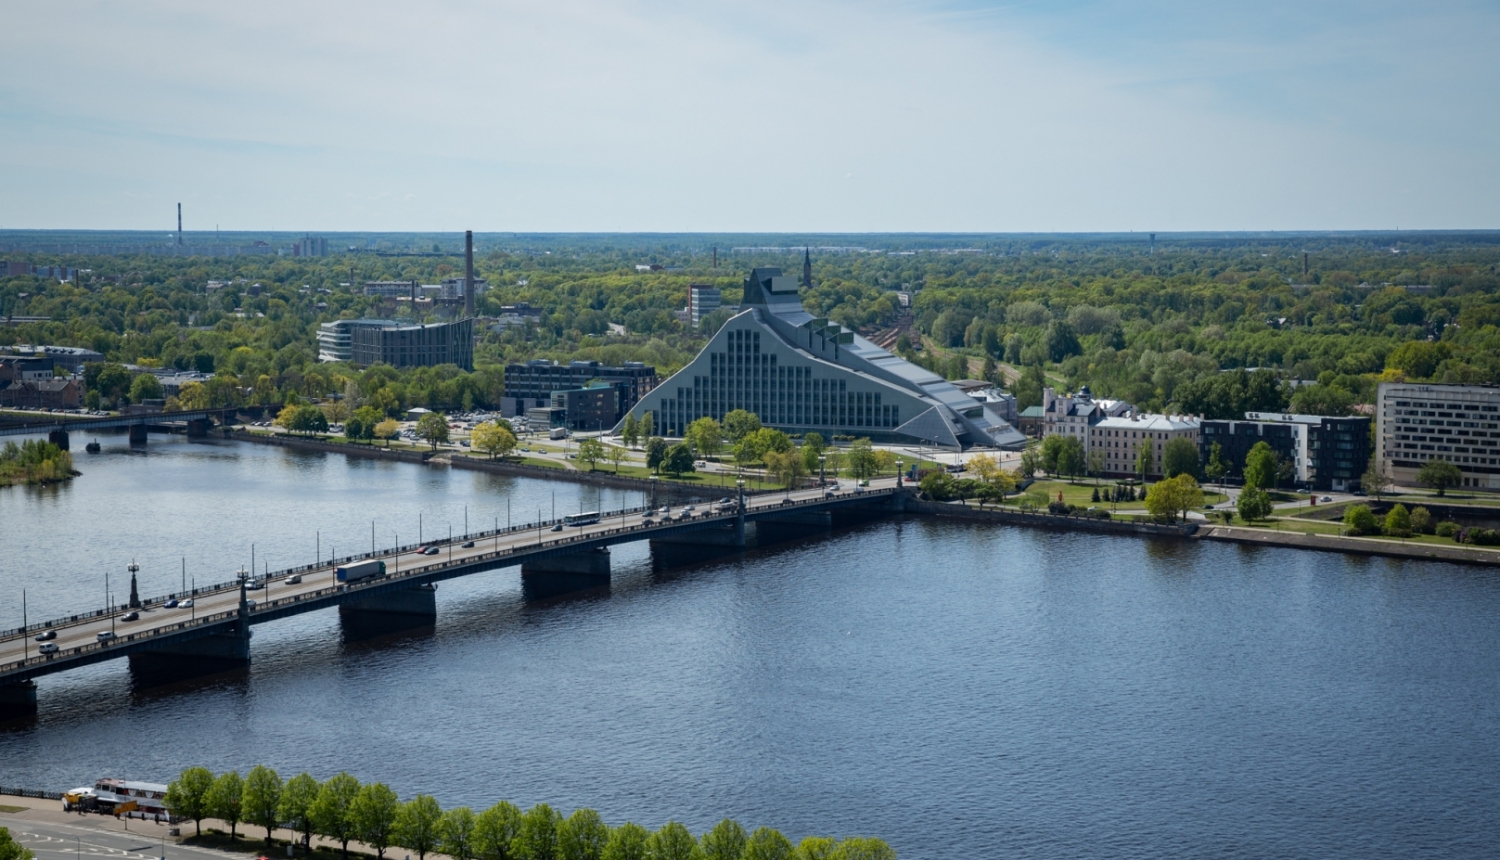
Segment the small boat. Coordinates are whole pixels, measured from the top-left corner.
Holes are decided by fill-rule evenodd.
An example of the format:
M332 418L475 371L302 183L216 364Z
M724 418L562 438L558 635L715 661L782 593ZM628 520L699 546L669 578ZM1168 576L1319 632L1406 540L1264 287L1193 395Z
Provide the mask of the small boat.
M102 449L102 447L98 441L94 440L86 444L85 449L88 453L99 453Z

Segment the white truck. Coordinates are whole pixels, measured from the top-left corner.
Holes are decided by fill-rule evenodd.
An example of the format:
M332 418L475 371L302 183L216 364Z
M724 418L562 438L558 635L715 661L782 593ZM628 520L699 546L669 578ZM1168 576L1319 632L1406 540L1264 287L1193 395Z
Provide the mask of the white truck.
M377 576L384 575L386 568L384 561L372 559L335 568L337 582L349 582Z

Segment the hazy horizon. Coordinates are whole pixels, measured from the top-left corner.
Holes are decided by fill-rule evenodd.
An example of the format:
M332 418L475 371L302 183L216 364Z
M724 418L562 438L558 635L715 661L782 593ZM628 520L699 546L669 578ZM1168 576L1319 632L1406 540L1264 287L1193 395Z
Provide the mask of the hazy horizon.
M0 162L7 168L0 229L173 230L179 201L190 231L391 232L474 229L486 233L945 233L1010 234L1480 230L1500 227L1499 82L1485 59L1500 28L1500 9L1480 3L1267 3L1243 10L1164 2L1003 3L968 0L852 4L841 0L700 6L665 0L630 2L355 4L213 6L166 0L117 7L80 1L8 7L0 16L13 38L0 60Z

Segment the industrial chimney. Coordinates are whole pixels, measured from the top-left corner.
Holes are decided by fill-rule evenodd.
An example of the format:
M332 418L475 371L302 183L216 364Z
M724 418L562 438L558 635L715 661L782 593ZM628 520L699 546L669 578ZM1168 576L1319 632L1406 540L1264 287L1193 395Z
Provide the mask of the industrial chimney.
M466 234L465 259L465 308L467 316L471 318L475 316L475 295L473 257L473 235L471 229Z
M1309 257L1308 252L1304 252L1303 259L1303 270L1302 272L1304 281L1305 283L1309 273Z
M180 201L177 205L177 219L178 223L177 228L177 245L182 247L182 211L181 204Z

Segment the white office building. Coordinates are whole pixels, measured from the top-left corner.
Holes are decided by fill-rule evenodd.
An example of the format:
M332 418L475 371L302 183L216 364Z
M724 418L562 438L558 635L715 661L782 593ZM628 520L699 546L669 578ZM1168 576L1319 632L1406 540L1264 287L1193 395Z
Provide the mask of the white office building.
M1392 481L1399 485L1416 485L1419 470L1428 460L1441 459L1454 464L1463 473L1462 486L1467 488L1500 490L1500 387L1485 385L1453 385L1414 383L1381 383L1378 388L1377 409L1376 457Z

